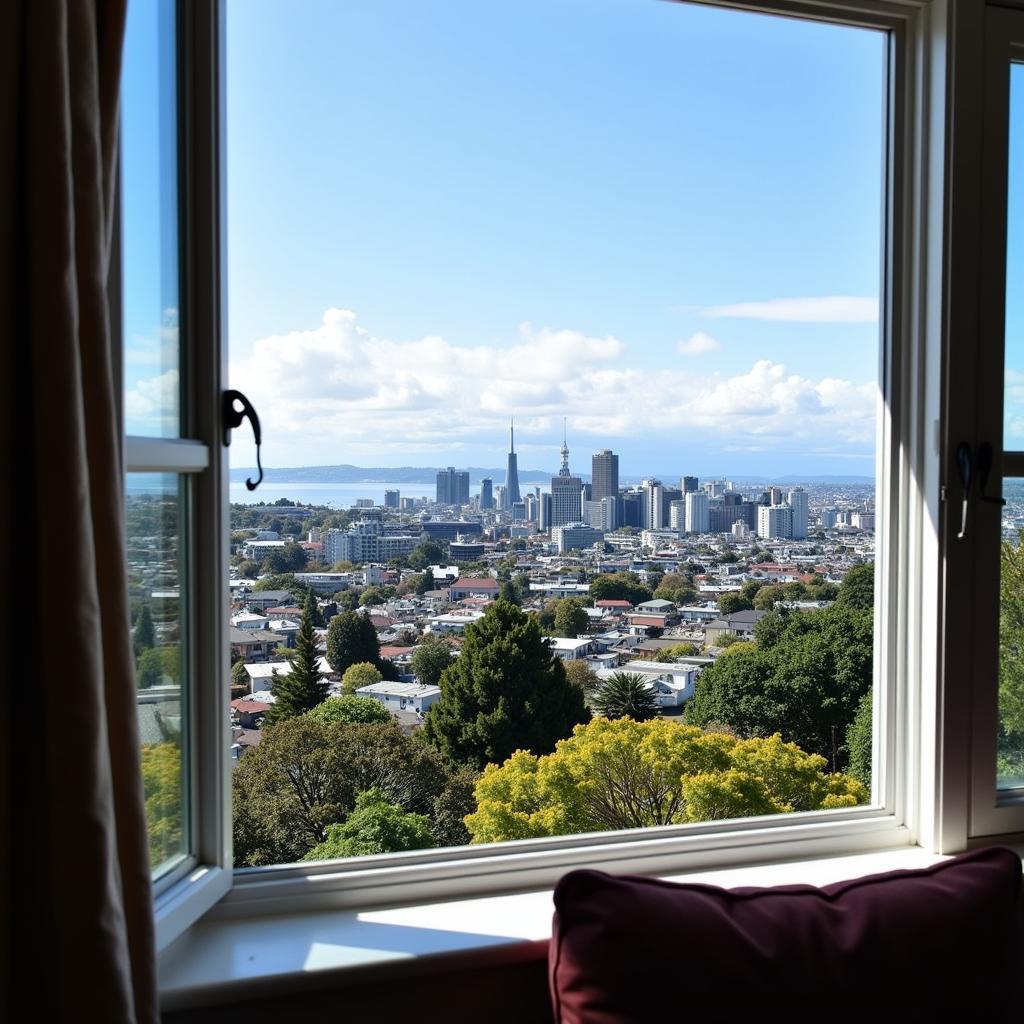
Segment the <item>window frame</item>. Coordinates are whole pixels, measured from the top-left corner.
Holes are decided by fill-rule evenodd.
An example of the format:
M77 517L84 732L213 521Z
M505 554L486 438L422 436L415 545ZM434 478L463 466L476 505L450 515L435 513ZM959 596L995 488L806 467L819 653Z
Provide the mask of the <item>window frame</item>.
M588 865L621 871L663 872L892 848L919 843L943 852L966 844L966 807L951 752L964 735L948 712L955 704L945 688L928 684L945 677L941 646L944 606L940 491L943 360L948 343L946 297L949 128L947 121L947 0L848 0L763 0L759 3L695 1L713 6L883 30L889 37L889 78L886 94L886 147L880 379L887 400L881 404L877 488L886 523L877 557L876 619L875 714L876 781L871 807L496 844L232 872L227 652L224 608L228 606L228 458L221 439L220 400L226 381L224 183L222 145L224 2L178 0L182 353L189 441L165 443L169 470L189 472L192 483L191 552L193 571L192 752L195 861L184 875L159 888L155 905L160 949L209 911L231 915L344 906L382 905L549 886L568 868ZM141 451L135 438L125 448Z

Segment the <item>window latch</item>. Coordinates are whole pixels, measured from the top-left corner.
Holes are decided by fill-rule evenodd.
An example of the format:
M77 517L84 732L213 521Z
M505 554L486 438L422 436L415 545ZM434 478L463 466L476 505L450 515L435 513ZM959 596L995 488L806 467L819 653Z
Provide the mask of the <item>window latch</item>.
M246 478L246 488L253 492L262 481L264 475L260 459L261 429L258 415L248 398L240 391L231 389L222 392L223 443L225 447L230 446L231 430L238 428L247 416L250 421L255 439L257 468L260 474L255 482L250 478ZM236 408L236 402L241 404L241 409Z
M970 444L965 441L959 443L956 452L956 456L960 479L962 497L960 530L956 538L961 540L967 537L967 530L969 499L973 472L973 461Z
M979 495L984 502L1001 506L1006 506L1006 498L986 496L985 492L993 463L993 446L987 441L979 445L978 452Z

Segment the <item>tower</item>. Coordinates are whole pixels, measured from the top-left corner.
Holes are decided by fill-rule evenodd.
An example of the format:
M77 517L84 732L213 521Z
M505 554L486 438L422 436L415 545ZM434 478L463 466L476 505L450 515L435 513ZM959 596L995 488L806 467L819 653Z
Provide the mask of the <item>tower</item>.
M560 451L561 457L561 464L558 475L551 478L551 491L552 507L551 526L557 526L580 522L582 515L582 482L580 478L572 476L569 466L569 454L563 421L563 443Z
M510 448L507 459L506 478L502 508L511 509L513 505L521 501L521 497L518 476L517 458L514 448L514 422L510 422Z
M591 501L598 502L607 497L616 497L619 489L619 456L606 448L595 453L592 458L592 490Z

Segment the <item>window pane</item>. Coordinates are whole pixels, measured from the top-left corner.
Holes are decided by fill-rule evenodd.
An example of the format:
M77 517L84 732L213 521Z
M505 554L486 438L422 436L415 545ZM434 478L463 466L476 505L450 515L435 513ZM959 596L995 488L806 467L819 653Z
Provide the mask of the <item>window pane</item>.
M232 476L235 852L242 865L866 804L871 777L875 541L886 517L875 496L887 49L884 33L674 3L527 0L510 8L474 2L227 3L229 376L261 412L267 480L250 494L251 456L235 443ZM312 798L295 783L315 771L320 786Z
M136 657L137 703L151 863L154 875L161 875L188 851L186 751L187 691L185 685L185 612L180 590L183 581L181 536L184 478L173 474L128 473L126 483L127 554L133 639Z
M1003 531L1001 566L1000 641L998 782L1000 788L1024 788L1024 545L1024 480L1007 479L1003 483L1003 493L1008 503L1003 510Z
M124 361L123 366L125 432L130 435L173 437L180 433L179 358L178 329L179 308L177 151L174 4L171 0L131 0L128 7L121 95L122 168L123 308Z

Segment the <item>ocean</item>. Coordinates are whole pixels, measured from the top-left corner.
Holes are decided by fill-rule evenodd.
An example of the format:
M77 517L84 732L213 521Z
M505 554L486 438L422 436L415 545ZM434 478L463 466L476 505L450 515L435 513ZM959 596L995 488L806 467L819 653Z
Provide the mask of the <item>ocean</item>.
M230 502L252 504L259 502L272 503L283 498L299 503L327 506L340 509L352 507L359 498L372 499L375 504L382 505L385 490L398 490L401 497L435 497L436 488L434 483L395 483L384 481L370 481L358 483L291 483L278 481L263 483L253 492L248 491L243 481L232 481L230 485Z

